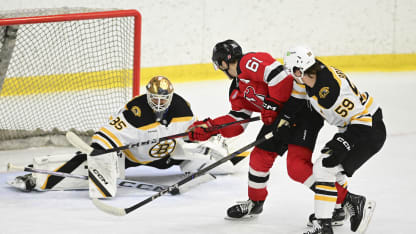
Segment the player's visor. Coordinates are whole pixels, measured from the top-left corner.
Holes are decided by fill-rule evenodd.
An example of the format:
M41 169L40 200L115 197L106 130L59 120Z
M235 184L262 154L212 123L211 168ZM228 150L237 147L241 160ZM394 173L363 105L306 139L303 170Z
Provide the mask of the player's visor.
M213 61L213 65L215 70L219 70L220 69L219 62L217 61Z

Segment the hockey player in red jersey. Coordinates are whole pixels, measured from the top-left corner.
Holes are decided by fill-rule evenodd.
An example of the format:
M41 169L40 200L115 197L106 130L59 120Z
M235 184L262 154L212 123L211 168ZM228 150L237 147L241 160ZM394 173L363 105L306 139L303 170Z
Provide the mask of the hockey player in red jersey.
M234 40L226 40L215 45L212 58L215 67L223 71L232 81L229 93L229 100L231 104L231 111L227 114L213 119L209 118L194 123L188 136L192 140L205 141L213 135L220 134L225 137L231 137L241 134L246 126L236 125L224 128L218 131L206 131L205 127L250 118L253 112L260 112L264 124L259 133L260 137L271 131L281 109L284 108L283 104L290 98L293 86L293 77L286 72L283 66L268 53L260 52L243 54L240 46ZM232 218L250 217L261 213L267 194L267 182L269 178L270 170L277 156L282 155L288 150L287 161L288 174L294 180L304 184L309 188L313 188L314 180L312 176L312 167L311 158L318 133L323 125L323 118L310 108L304 108L298 118L294 120L296 127L291 128L288 135L279 139L275 137L255 147L250 154L249 171L248 195L249 199L231 207L227 211L227 217ZM284 141L282 139L289 139Z

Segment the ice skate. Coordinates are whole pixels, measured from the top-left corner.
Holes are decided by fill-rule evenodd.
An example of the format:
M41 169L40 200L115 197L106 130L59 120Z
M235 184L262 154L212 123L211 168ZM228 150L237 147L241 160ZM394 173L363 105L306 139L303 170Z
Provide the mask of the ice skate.
M33 190L35 190L34 189L36 185L36 179L31 175L33 174L25 174L27 175L17 177L13 180L6 182L11 186L23 191L29 192Z
M264 201L253 201L249 199L249 200L245 201L241 201L237 202L237 204L231 207L227 210L227 214L226 219L235 219L250 218L256 216L262 212L263 211L263 207Z
M350 217L351 229L353 232L357 232L361 234L365 232L367 228L373 214L376 204L374 201L369 201L363 196L357 195L350 193L348 193L345 199L344 205Z
M337 208L335 209L334 209L332 218L331 223L332 221L332 226L342 226L344 223L345 218L346 220L346 214L344 209L342 208ZM310 215L309 218L307 225L308 227L312 227L313 225L313 221L316 220L315 214L314 213Z
M333 232L331 224L331 219L316 219L312 221L313 226L312 229L306 232L303 233L305 234L333 234Z

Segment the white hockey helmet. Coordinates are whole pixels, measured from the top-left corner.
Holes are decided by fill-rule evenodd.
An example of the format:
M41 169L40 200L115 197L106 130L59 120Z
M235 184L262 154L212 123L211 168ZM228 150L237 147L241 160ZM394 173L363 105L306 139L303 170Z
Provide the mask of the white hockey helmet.
M150 80L146 86L147 94L147 100L150 107L156 112L161 112L165 111L169 107L173 97L174 89L172 84L169 80L169 79L163 76L155 76Z
M314 64L315 64L315 57L313 53L309 48L301 46L300 46L289 49L284 55L284 66L289 70L290 74L296 78L302 82L300 83L304 83L302 79L304 75L304 72ZM300 77L295 75L295 71L297 71L298 69L301 73Z

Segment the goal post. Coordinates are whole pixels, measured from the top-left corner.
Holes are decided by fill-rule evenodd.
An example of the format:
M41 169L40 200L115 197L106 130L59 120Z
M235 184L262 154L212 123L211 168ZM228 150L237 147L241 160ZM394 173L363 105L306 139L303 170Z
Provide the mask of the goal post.
M111 114L133 97L139 94L140 74L141 16L137 10L112 10L81 8L56 8L10 11L0 11L0 149L18 148L51 144L65 145L66 141L56 139L67 131L71 130L88 137L107 121Z

